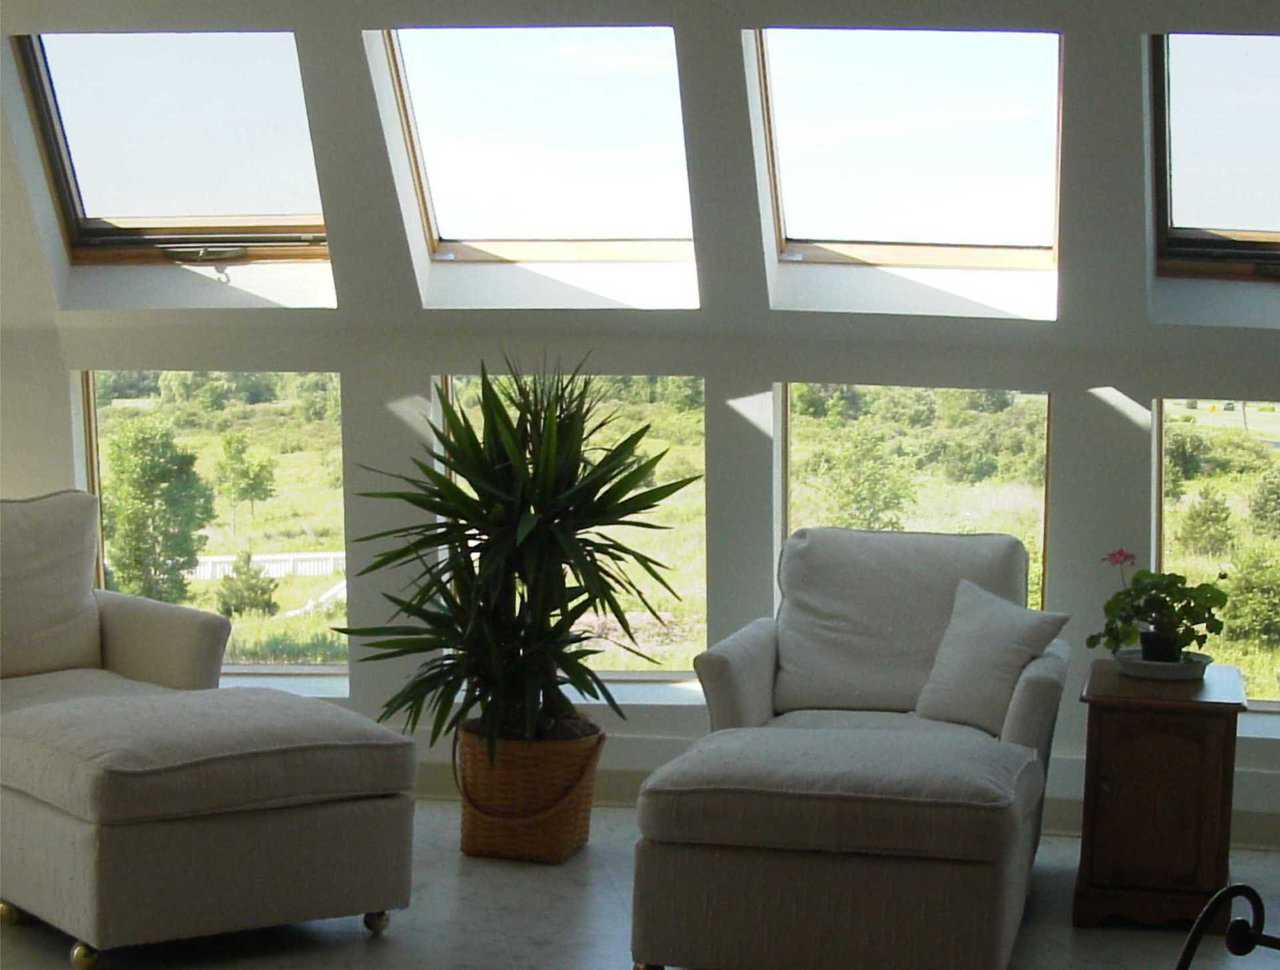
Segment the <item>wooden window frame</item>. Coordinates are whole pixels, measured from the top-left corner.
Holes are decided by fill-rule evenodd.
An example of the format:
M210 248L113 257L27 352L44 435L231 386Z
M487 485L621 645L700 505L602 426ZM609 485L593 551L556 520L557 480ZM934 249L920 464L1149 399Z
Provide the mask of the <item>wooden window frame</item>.
M1171 218L1172 178L1170 159L1168 34L1157 34L1150 37L1150 63L1152 130L1152 166L1156 272L1160 276L1280 282L1280 232L1268 232L1174 226Z
M233 222L215 217L91 218L86 216L80 190L43 44L39 35L17 35L13 41L34 125L37 129L50 189L56 201L71 263L205 263L228 264L263 261L329 260L326 232L321 216L282 221L277 217L239 217Z
M775 126L769 75L766 28L756 29L757 79L760 95L766 147L766 161L779 262L899 267L1021 270L1056 270L1058 254L1055 228L1055 243L1049 247L969 244L915 243L886 240L815 240L789 237L786 232L780 178L780 158ZM1059 77L1059 122L1061 110L1062 71L1062 41L1059 35L1058 67ZM1056 155L1060 163L1061 139L1060 125ZM1055 183L1055 212L1058 188Z
M693 239L511 239L465 240L445 238L440 235L414 111L405 73L403 57L397 29L383 30L384 47L425 239L431 259L437 262L483 263L566 262L694 262Z

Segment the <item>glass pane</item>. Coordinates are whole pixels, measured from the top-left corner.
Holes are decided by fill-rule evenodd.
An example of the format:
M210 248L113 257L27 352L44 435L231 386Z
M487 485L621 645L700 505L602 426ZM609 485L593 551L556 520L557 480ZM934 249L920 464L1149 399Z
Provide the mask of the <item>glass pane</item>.
M87 217L219 217L320 214L321 207L293 35L285 33L247 34L77 34L41 35Z
M658 662L653 664L625 650L620 643L629 643L615 621L601 617L590 618L587 625L598 634L587 646L602 651L588 661L597 670L646 672L691 671L693 657L707 648L705 479L701 478L662 502L647 520L664 529L621 528L608 531L610 535L669 566L665 576L678 598L636 569L631 572L662 621L650 616L636 597L621 598L640 650ZM602 415L615 414L613 422L599 433L597 445L612 446L647 423L651 428L640 449L645 456L668 452L657 468L653 485L705 473L704 389L701 377L596 376L592 379L602 395ZM479 378L451 377L452 393L479 428Z
M674 38L671 28L608 28L415 29L399 31L404 67L440 237L455 240L686 239L692 236Z
M957 533L1001 532L1019 537L1030 554L1029 605L1040 605L1043 580L1044 485L1046 461L1047 396L999 390L938 389L868 385L797 383L790 384L789 487L789 528L829 526L876 530Z
M1280 36L1171 35L1168 39L1168 60L1171 202L1171 219L1173 226L1266 231L1280 231L1280 193L1277 189L1280 138Z
M1249 696L1260 699L1280 699L1280 413L1277 402L1186 400L1164 400L1163 441L1163 569L1183 574L1194 582L1215 581L1221 571L1228 574L1223 584L1229 595L1222 634L1209 639L1205 649L1216 661L1241 668Z
M147 371L108 371L95 374L108 588L222 613L230 617L233 629L224 662L264 674L275 668L346 674L347 640L329 629L346 623L346 596L340 391L338 374Z
M1058 110L1058 37L1052 34L958 32L952 31L771 29L765 31L773 122L779 165L779 181L787 237L799 240L1041 246L1055 243Z

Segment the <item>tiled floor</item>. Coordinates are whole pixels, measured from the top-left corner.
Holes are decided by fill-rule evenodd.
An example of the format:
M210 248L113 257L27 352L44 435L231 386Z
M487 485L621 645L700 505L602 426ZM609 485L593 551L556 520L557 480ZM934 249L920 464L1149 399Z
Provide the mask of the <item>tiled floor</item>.
M116 951L103 955L99 968L158 968L319 970L405 968L428 970L629 970L629 918L634 812L628 809L596 809L591 845L566 865L554 868L465 858L458 851L458 809L456 804L421 802L416 816L414 901L409 911L394 913L386 936L369 940L357 917L234 934L184 943ZM1070 904L1079 844L1075 839L1046 837L1037 860L1031 898L1012 964L1014 970L1173 970L1183 935L1181 931L1114 927L1084 932L1070 926ZM71 940L45 925L6 926L0 936L0 962L5 970L63 969ZM1280 853L1234 852L1233 877L1256 885L1267 898L1272 927L1280 921ZM1247 958L1230 958L1217 937L1203 944L1195 968L1280 969L1280 953L1260 951ZM193 890L198 890L198 874L193 874Z

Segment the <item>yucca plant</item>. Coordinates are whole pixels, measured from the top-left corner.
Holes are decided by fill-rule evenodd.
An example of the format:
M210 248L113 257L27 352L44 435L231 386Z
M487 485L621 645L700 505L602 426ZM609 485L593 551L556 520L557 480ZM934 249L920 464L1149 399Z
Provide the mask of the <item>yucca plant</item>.
M509 363L511 376L494 381L481 366L478 427L439 387L441 419L424 459L414 459L416 476L382 472L408 486L407 490L367 492L365 496L407 504L417 521L356 540L395 542L360 574L411 564L416 571L403 596L383 594L397 610L389 625L339 630L350 636L372 637L373 661L408 656L426 657L405 685L384 704L382 720L404 712L406 730L413 731L425 713L430 720L432 742L474 719L487 741L491 761L499 739L536 740L578 737L598 730L580 718L564 691L568 686L622 713L601 677L585 663L595 652L579 623L590 613L611 615L629 642L622 645L641 656L622 599L632 597L660 620L634 577L638 570L674 594L663 575L666 565L617 539L618 527L662 528L641 517L697 477L646 487L665 453L645 458L639 449L649 430L647 424L610 447L596 444L612 420L590 378L580 372L524 375Z

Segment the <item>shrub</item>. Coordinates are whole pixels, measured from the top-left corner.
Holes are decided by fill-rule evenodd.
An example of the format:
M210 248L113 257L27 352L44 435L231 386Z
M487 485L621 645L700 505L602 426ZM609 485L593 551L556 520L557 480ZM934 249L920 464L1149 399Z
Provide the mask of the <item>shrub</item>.
M1187 409L1192 410L1198 410L1199 404L1197 399L1188 399L1184 401L1184 405Z
M806 460L804 471L807 477L820 483L834 511L833 520L826 524L860 529L898 531L903 528L901 515L915 501L915 488L909 464L889 451L882 436L860 420L841 433L835 434Z
M1227 554L1232 546L1234 537L1229 506L1226 501L1211 487L1206 486L1189 508L1178 532L1178 539L1191 551L1200 555L1219 556Z
M271 617L280 609L274 599L277 581L266 576L264 569L253 565L250 551L246 550L237 555L232 572L221 579L216 593L217 611L228 618L240 614L255 613Z
M1165 461L1177 467L1183 479L1190 479L1198 476L1202 470L1204 457L1209 449L1209 443L1198 433L1189 429L1176 427L1166 427L1164 433L1164 443Z
M1273 464L1271 468L1261 476L1249 500L1250 513L1255 529L1262 533L1280 539L1280 464Z
M1243 430L1233 429L1215 433L1208 441L1208 448L1203 460L1216 471L1242 475L1251 475L1267 470L1274 462L1271 449L1262 441Z
M1225 629L1224 636L1230 640L1256 640L1272 646L1280 646L1280 554L1263 547L1254 547L1246 552L1237 564L1228 588L1230 598L1224 612Z

